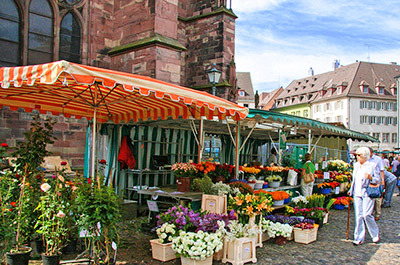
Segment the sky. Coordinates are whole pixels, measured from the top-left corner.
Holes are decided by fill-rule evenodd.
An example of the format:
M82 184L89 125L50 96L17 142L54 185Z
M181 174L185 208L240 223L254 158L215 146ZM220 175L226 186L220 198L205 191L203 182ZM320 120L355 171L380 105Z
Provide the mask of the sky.
M347 65L359 61L382 63L396 62L400 65L400 0L394 0L261 0L232 0L232 10L237 16L235 30L235 59L237 72L250 72L254 90L261 92L271 91L281 86L286 87L293 80L309 76L309 68L313 67L314 75L332 71L334 60L339 60L341 65Z

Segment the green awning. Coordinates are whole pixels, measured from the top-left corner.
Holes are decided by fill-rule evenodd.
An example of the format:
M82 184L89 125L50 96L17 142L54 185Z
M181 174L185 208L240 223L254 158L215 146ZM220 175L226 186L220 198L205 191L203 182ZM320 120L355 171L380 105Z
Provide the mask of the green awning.
M312 134L317 136L322 135L325 137L337 137L355 140L370 141L375 142L379 142L379 140L375 138L365 134L330 124L325 123L311 119L306 118L283 113L273 112L264 110L254 109L250 109L248 115L245 119L244 122L256 121L257 123L266 125L281 129L285 131L290 131L297 132L288 137L296 137L297 134L305 135L310 129Z

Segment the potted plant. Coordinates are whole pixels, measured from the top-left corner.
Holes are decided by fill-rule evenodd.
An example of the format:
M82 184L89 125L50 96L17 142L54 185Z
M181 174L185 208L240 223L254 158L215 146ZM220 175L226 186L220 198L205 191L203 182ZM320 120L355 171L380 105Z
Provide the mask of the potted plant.
M291 225L278 222L273 222L269 220L263 218L262 223L262 228L264 233L266 230L270 238L275 238L275 242L279 245L285 245L286 243L287 238L291 236L293 228Z
M201 213L188 208L181 205L177 206L174 206L170 208L165 212L155 217L158 219L157 223L157 227L161 227L165 223L174 224L177 230L188 231L194 232L196 230L196 226L194 224L197 220L201 218Z
M99 262L107 263L112 263L111 257L114 256L114 249L111 247L113 242L118 243L119 236L116 225L120 220L121 217L120 212L121 203L120 202L121 198L117 195L112 187L104 185L104 176L86 179L80 180L81 186L76 190L78 193L76 198L77 212L79 216L78 223L82 229L81 232L85 238L86 243L86 247L89 251L90 249L91 257L97 265Z
M179 235L172 240L172 249L181 257L181 261L183 265L212 265L212 258L214 253L222 249L223 244L222 237L222 233L218 232L214 233L203 232L201 230L197 232L190 232L180 231Z
M302 222L304 223L296 224L293 229L294 231L294 240L297 244L298 243L308 244L317 240L318 225L307 222Z
M244 224L237 221L231 221L226 227L225 224L220 224L220 230L224 236L224 251L223 255L222 262L223 263L229 262L233 264L243 264L249 262L257 263L255 247L256 249L256 244L254 239L258 234L260 232L258 228L249 224Z
M328 182L324 182L317 185L319 186L316 186L320 189L320 193L325 195L331 193L332 187L330 183Z
M274 191L269 193L272 195L273 202L273 206L282 206L284 204L284 200L288 198L289 198L289 194L285 191Z
M70 213L70 203L63 200L63 194L70 187L66 185L64 176L56 172L56 178L44 182L40 187L42 193L39 204L35 210L39 212L39 217L35 227L40 235L41 234L45 247L45 251L42 255L42 260L45 265L59 264L60 262L61 248L66 241L66 237L68 233L68 228L66 220L66 215Z
M157 232L158 239L149 240L152 248L152 255L153 259L159 260L163 262L169 261L174 259L176 258L175 253L175 252L172 248L172 239L178 235L178 231L175 226L174 224L164 223L162 226L157 229L156 230L156 234Z
M176 163L172 165L171 169L174 173L175 178L176 176L178 186L177 189L181 192L189 192L190 190L191 178L195 177L197 172L197 168L196 165L188 162L186 163Z
M352 199L351 197L343 196L341 197L336 198L333 204L333 207L338 210L343 210L347 204L348 207L349 205L352 201Z
M278 175L274 174L275 175L272 175L266 178L266 180L269 184L269 187L274 188L275 188L279 187L281 182L282 182L282 177Z
M231 187L228 185L220 182L213 184L212 180L207 176L203 178L196 178L194 181L194 188L202 192L203 192L201 210L213 213L222 213L227 214L227 196L231 191Z

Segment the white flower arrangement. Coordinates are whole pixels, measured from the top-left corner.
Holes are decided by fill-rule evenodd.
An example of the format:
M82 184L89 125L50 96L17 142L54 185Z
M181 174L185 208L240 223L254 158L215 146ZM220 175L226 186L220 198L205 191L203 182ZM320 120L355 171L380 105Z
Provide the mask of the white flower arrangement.
M269 183L270 182L282 182L282 177L277 175L271 175L273 176L266 177L266 181Z
M161 227L156 230L157 235L159 238L160 243L165 243L172 242L173 238L177 235L177 231L175 226L174 224L164 223Z
M274 238L278 236L288 237L291 235L293 228L293 227L288 224L283 224L276 222L271 222L273 221L263 219L262 222L262 228L263 232L267 231L268 235L272 238Z
M308 202L309 202L305 196L299 195L301 196L299 196L292 198L292 202L296 205L300 203L308 204Z
M213 193L218 195L219 196L227 195L227 194L231 193L231 187L229 185L225 184L224 183L220 181L221 182L216 183L212 185L211 189Z
M226 229L225 227L225 223L221 221L218 221L219 228L218 232L219 230L225 237L228 241L232 241L239 238L247 237L251 238L256 236L260 231L257 226L252 226L248 224L244 225L236 220L232 220L228 225Z
M188 232L180 231L179 236L173 238L172 243L172 249L178 254L185 257L197 260L204 260L208 257L221 250L223 246L222 235L220 232L215 233L211 233L200 231L196 233L192 232Z

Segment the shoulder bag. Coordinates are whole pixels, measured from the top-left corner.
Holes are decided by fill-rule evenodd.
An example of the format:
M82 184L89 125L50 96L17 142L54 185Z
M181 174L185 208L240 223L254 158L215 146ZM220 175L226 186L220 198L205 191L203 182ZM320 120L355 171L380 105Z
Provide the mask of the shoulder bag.
M306 164L309 170L309 173L305 174L303 177L304 184L305 183L309 183L314 181L315 179L315 177L313 173L312 174L309 166L307 162Z
M370 198L380 198L382 196L383 190L383 186L378 183L379 184L371 184L371 183L367 186L366 191L367 193Z

